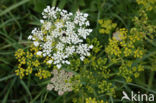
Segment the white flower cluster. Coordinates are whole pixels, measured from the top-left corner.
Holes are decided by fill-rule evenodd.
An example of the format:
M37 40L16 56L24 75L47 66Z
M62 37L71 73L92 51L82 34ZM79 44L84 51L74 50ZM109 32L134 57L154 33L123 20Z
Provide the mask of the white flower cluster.
M54 69L56 70L53 70L52 75L53 73L53 78L51 78L50 82L47 86L47 90L51 91L51 90L55 89L53 90L58 91L58 95L62 95L66 92L68 92L72 91L72 83L70 83L70 79L72 78L73 74L72 72L66 72L63 70L57 71L59 70Z
M43 20L40 20L40 21L42 25L41 29L36 28L32 31L32 35L29 36L28 39L33 40L34 45L37 47L39 46L39 47L43 49L36 54L46 57L47 56L48 56L52 59L47 62L51 64L51 63L55 64L58 68L61 68L62 64L70 64L69 59L74 53L79 55L81 60L83 61L85 57L90 55L89 51L94 47L91 45L85 44L84 41L88 35L92 32L92 29L85 28L89 26L89 21L87 20L88 14L77 11L75 15L72 14L74 13L69 13L65 10L62 10L58 8L47 6L46 10L45 8L42 14L43 16Z

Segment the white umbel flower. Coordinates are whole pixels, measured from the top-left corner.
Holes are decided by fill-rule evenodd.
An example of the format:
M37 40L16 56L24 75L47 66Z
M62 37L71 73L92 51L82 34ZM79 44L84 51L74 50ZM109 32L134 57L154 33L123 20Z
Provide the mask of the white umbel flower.
M53 77L52 77L50 82L47 86L47 90L51 91L51 90L55 89L54 90L58 92L58 95L62 95L66 92L71 92L73 89L72 85L73 87L73 85L70 81L70 80L73 76L73 73L71 72L67 72L63 70L58 71L58 69L57 71L56 69L52 71Z
M41 49L40 52L37 53L37 55L41 55L44 57L48 57L52 59L53 60L48 61L49 65L53 63L57 68L61 68L63 64L64 65L68 65L70 64L69 59L74 55L72 54L77 54L82 61L88 56L90 55L90 49L94 48L93 47L92 45L87 45L89 44L84 43L86 38L89 36L92 31L93 30L88 28L89 24L89 22L87 19L88 15L87 13L83 13L79 11L76 12L76 14L71 13L65 10L60 9L56 7L54 7L46 6L48 7L44 9L42 13L43 17L44 18L40 20L42 26L40 27L42 28L34 28L34 30L32 30L32 34L27 38L31 40L32 40L35 46L38 47L38 45Z

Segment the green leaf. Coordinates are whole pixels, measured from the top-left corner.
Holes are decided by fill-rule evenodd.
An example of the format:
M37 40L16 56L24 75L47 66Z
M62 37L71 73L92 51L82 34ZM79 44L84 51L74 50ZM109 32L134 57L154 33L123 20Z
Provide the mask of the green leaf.
M41 94L45 92L46 90L44 87L36 96L30 103L34 103L41 95Z
M61 0L61 2L60 2L58 7L62 9L63 9L67 1L68 0Z
M10 75L9 75L5 77L1 78L0 77L0 82L5 81L3 80L7 80L11 78L17 76L14 74Z
M16 78L15 78L7 85L9 85L8 90L5 95L3 99L2 103L7 103L8 96L16 80Z
M25 83L23 80L20 80L21 85L23 86L27 93L31 98L32 100L32 98L29 88Z
M14 9L28 2L30 0L23 0L9 7L0 13L0 16L2 16Z
M33 0L34 6L34 10L38 12L42 12L43 10L46 6L45 0Z

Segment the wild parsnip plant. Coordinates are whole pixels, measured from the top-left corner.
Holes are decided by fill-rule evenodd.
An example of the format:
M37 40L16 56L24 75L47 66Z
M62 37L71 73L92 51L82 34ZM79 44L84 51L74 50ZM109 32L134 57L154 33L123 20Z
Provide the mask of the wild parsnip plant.
M0 102L5 103L84 103L120 103L126 101L121 101L122 95L123 97L122 91L129 93L132 91L144 93L151 93L156 94L156 83L155 79L156 63L155 64L156 56L156 23L155 19L156 9L156 0L96 0L27 0L17 1L15 0L0 0L0 15L1 19L0 30L0 36L2 42L0 48L0 67L2 68L0 73Z

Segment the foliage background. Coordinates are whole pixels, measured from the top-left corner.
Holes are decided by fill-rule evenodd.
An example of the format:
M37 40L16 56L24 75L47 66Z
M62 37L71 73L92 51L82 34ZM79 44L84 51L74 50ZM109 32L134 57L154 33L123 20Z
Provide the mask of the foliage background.
M89 13L89 19L91 22L91 27L95 30L90 37L97 37L99 41L103 44L108 44L103 35L99 35L98 31L99 27L98 21L99 19L108 18L119 24L118 25L118 28L125 27L129 29L132 25L131 19L136 15L137 15L137 11L138 7L135 0L0 0L0 103L31 103L44 103L42 102L51 103L70 103L74 95L70 94L62 96L58 96L55 92L46 92L46 86L44 81L40 81L37 79L29 78L21 80L15 75L14 71L17 67L17 63L14 56L14 52L19 48L25 49L29 46L30 42L27 41L27 36L30 34L33 27L40 25L39 21L41 17L41 12L47 5L56 6L63 8L69 11L74 12L78 10ZM133 83L126 83L122 81L118 81L122 87L126 88L129 92L132 90L142 91L144 93L152 93L156 94L156 85L155 72L150 70L151 65L147 65L144 71L139 78L134 80ZM156 14L156 10L150 14L150 19L152 24L156 24L156 20L155 18ZM147 56L142 62L147 62L151 60L152 61L156 60L156 57ZM120 101L120 98L109 101L114 102ZM155 51L156 48L150 47L152 51Z

